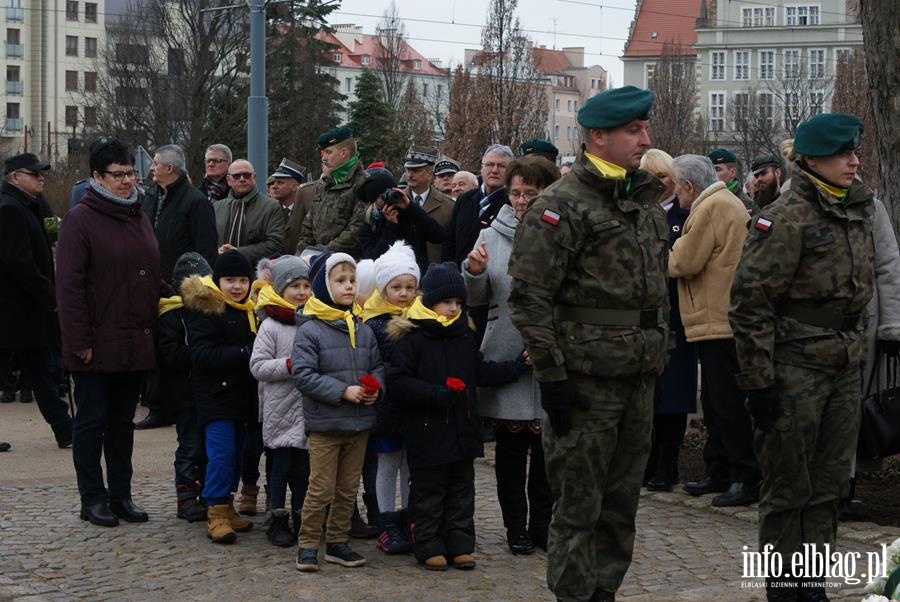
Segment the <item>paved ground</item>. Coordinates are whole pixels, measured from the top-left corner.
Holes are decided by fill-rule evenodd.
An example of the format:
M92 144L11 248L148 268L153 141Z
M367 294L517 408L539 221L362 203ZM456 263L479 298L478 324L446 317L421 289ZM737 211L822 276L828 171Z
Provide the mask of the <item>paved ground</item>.
M529 557L514 557L506 550L500 512L496 501L491 456L477 463L478 568L471 572L428 573L419 568L409 556L388 557L376 550L370 540L354 544L370 561L364 569L347 569L325 564L320 574L301 574L294 569L295 551L270 547L258 516L254 531L241 535L234 546L213 546L205 537L205 524L189 524L174 517L174 494L170 476L174 428L136 433L134 494L152 516L150 523L105 529L78 520L78 503L69 451L58 450L33 405L15 404L0 405L0 439L13 442L14 451L0 454L0 600L187 600L290 599L313 600L553 600L544 583L545 557L541 552ZM762 601L762 589L741 586L742 545L755 546L755 512L751 509L719 511L709 507L709 499L676 494L645 494L639 509L635 560L617 599L626 600ZM865 552L900 535L897 531L861 522L841 526L840 550ZM861 585L832 592L833 600L860 600Z

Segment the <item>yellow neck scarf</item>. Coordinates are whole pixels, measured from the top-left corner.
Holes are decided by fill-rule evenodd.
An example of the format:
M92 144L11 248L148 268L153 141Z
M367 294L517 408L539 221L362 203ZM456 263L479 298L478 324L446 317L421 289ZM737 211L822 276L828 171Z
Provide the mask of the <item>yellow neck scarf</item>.
M249 295L244 302L236 302L223 292L219 288L213 280L211 276L203 276L199 279L206 287L216 292L222 297L226 304L236 309L243 311L247 314L248 322L251 330L254 334L257 333L257 320L254 311L253 303Z
M158 316L161 316L170 311L182 308L184 305L181 296L173 296L168 298L161 298L158 303Z
M367 300L362 311L362 317L364 322L375 317L386 314L400 315L402 317L407 317L409 310L411 306L401 307L395 305L389 302L383 297L377 288Z
M836 200L843 200L846 196L849 190L850 189L841 188L831 185L823 181L808 171L804 170L804 172L815 184L826 192L830 196Z
M616 180L624 180L627 174L627 170L615 164L602 159L585 151L585 155L604 177Z
M255 304L255 309L260 310L267 306L276 306L291 310L297 310L297 305L286 300L275 291L271 284L266 284L260 288L257 300Z
M313 296L308 299L304 306L303 311L303 315L311 316L324 321L344 320L347 325L351 347L356 348L355 328L356 319L352 310L342 310L327 304ZM354 307L359 307L355 304Z
M408 309L407 316L410 319L424 319L435 320L443 326L447 327L451 325L462 315L462 311L452 318L440 315L423 305L421 296L420 295Z

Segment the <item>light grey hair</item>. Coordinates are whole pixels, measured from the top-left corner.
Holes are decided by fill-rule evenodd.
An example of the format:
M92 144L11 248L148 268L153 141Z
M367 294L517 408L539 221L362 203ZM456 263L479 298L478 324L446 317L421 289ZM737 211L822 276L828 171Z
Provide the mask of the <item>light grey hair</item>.
M487 148L482 157L482 162L489 154L495 154L507 158L511 161L515 159L515 155L509 146L500 144L492 144Z
M676 181L680 184L690 180L700 191L704 190L713 184L718 180L715 170L712 163L708 157L699 155L685 154L675 158L673 164Z
M477 186L478 182L477 177L473 173L466 171L459 171L453 177L459 176L470 184Z
M208 147L205 152L207 153L211 151L221 153L223 154L228 162L231 163L233 159L232 151L229 147L223 144L213 144Z
M160 146L156 149L156 153L160 158L160 163L173 166L177 174L185 173L186 169L185 155L183 149L177 145L172 144Z

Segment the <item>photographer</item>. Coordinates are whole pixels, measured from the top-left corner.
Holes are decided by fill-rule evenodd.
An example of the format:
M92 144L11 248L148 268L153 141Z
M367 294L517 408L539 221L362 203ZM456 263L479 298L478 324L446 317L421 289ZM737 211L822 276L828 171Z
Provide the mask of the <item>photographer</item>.
M388 170L381 168L368 169L366 180L357 188L357 195L361 201L371 205L365 213L365 221L360 227L359 238L363 251L363 258L376 259L386 251L391 244L398 240L404 240L414 249L417 262L423 273L429 265L427 247L427 243L442 243L445 236L444 228L424 211L419 205L411 202L405 191L398 188L395 178Z

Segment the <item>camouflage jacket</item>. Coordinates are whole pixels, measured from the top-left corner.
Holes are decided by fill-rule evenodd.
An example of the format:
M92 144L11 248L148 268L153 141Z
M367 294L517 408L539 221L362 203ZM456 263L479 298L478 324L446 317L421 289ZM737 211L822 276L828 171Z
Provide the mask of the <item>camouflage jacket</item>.
M508 269L513 279L509 302L511 318L521 334L534 363L537 378L543 382L566 379L568 372L600 377L660 373L665 363L668 310L667 271L669 232L665 214L657 202L663 188L660 182L642 170L629 173L630 182L605 178L582 153L570 173L552 185L533 201L516 233ZM634 314L645 314L642 325L634 323Z
M739 186L736 192L734 193L743 204L747 211L751 216L755 215L759 213L760 209L756 202L747 195L743 188Z
M781 363L834 373L860 361L862 352L862 327L858 315L864 313L873 292L874 270L873 212L872 191L855 181L844 200L836 200L821 189L798 167L794 172L790 189L753 218L733 284L729 319L733 329L741 372L738 376L738 385L749 390L763 388L774 383L774 363Z
M345 252L359 260L361 253L358 236L359 227L363 221L366 205L358 199L355 193L356 189L367 176L362 163L357 163L342 183L335 183L333 179L326 177L324 184L316 186L312 204L303 221L297 246L301 250L314 245L324 245L334 252Z

